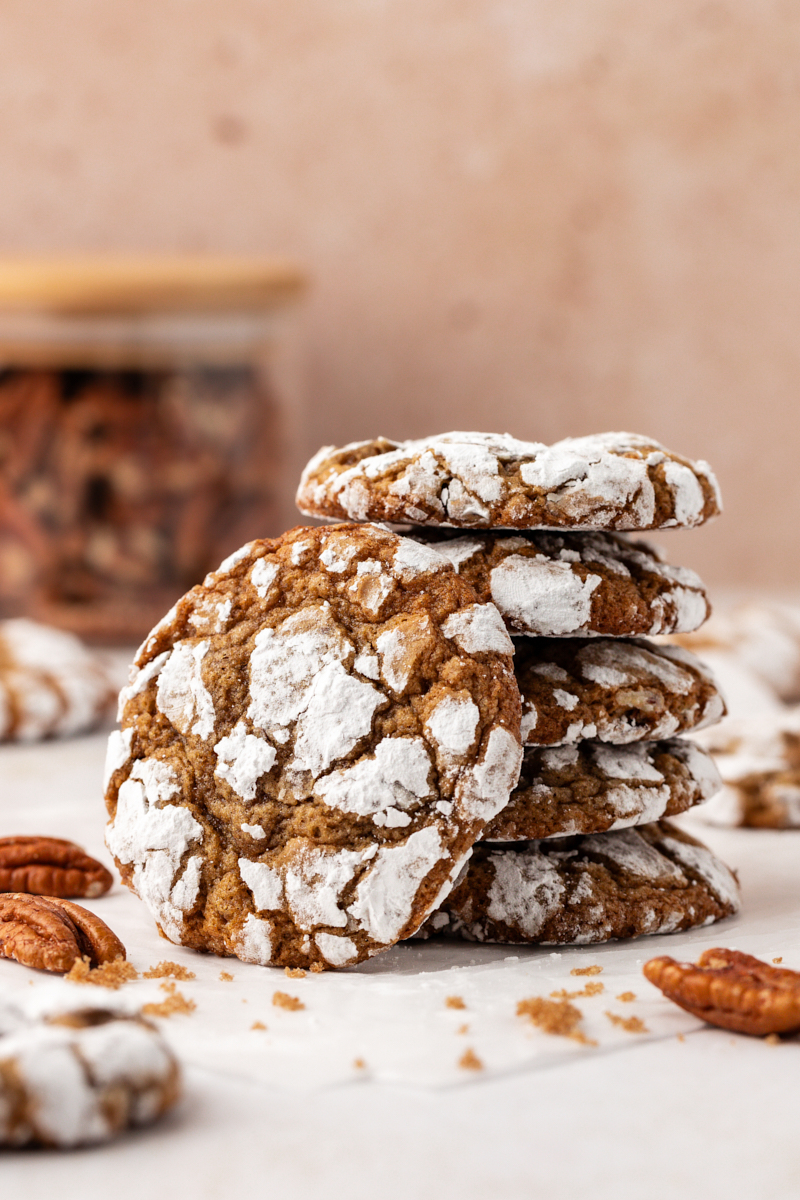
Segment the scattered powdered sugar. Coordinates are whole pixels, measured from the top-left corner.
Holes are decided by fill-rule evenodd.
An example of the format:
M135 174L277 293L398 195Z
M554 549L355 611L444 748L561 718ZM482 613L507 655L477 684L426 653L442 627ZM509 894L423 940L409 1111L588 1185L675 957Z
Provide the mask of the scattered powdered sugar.
M601 576L590 574L584 581L573 570L569 563L556 561L540 556L510 555L490 572L490 585L492 598L502 614L516 627L543 636L560 636L576 632L589 625L591 618L592 594L602 582Z
M464 756L473 744L475 740L480 719L480 711L470 697L465 694L447 696L440 700L429 714L425 724L432 739L447 756Z
M404 582L410 582L424 574L441 572L448 569L443 562L441 556L431 547L408 538L401 538L393 559L393 569L396 575Z
M332 536L327 539L325 547L320 554L320 561L327 571L332 574L343 573L348 567L353 557L358 551L358 546L348 539L348 535L338 536Z
M497 726L491 730L483 759L470 767L459 781L457 792L458 809L465 818L489 821L507 804L512 790L518 782L523 754L521 745L507 729Z
M250 579L260 598L265 598L278 577L280 569L278 564L262 557L256 561L250 572Z
M299 929L310 932L317 926L346 927L347 918L339 903L340 894L352 881L356 872L375 851L373 846L368 852L307 847L293 856L292 865L285 870L284 880L286 900L293 919Z
M347 911L375 941L386 944L396 941L409 919L415 896L427 876L446 853L437 826L428 826L410 836L403 844L379 849L373 864L356 888L356 898Z
M206 739L214 732L216 719L212 699L202 680L202 662L209 648L210 642L203 641L195 645L187 642L177 642L160 672L156 698L158 708L183 735L191 733Z
M336 967L341 967L346 965L357 957L357 948L352 939L342 935L335 935L322 932L314 934L314 940L318 948L327 962Z
M245 722L240 720L229 735L219 740L214 749L218 761L215 776L224 779L243 800L251 801L255 798L258 780L272 769L277 759L276 749L263 739L248 733Z
M239 858L238 863L240 876L252 893L256 911L269 911L281 908L283 900L283 887L280 873L262 862L255 862L245 858Z
M315 778L336 760L351 751L361 739L370 733L375 712L388 701L373 685L348 675L340 662L331 662L321 669L308 687L305 699L305 709L297 720L294 753L294 767L298 770L309 770Z
M214 573L219 576L228 573L241 561L248 557L252 553L254 542L249 542L226 557Z
M467 654L486 652L493 652L508 655L513 654L513 645L501 616L494 604L474 604L452 614L444 621L441 627L444 636L451 639Z
M267 835L262 826L255 824L250 824L242 821L240 828L256 840L261 840L265 839Z
M268 966L272 959L272 943L273 927L271 922L267 919L259 918L252 914L248 914L241 931L235 941L236 952L241 961L255 965Z
M170 651L164 651L148 663L142 669L131 665L129 683L120 692L118 702L117 720L122 720L125 706L129 700L142 693L152 679L156 678L159 674L170 655Z
M536 937L549 917L560 908L565 891L565 886L555 865L544 855L533 849L526 853L514 854L494 853L490 857L494 872L488 896L487 914L490 919L499 921L511 926L518 926L526 936Z
M184 909L194 903L194 896L188 904L186 890L174 882L185 851L204 834L202 827L187 809L167 803L180 790L177 776L169 765L157 759L143 759L135 761L129 777L119 788L116 815L107 827L106 842L111 853L123 864L134 864L133 884L137 892L172 940L179 940Z
M382 739L376 746L373 757L362 759L354 765L333 772L316 781L314 792L332 807L363 816L374 814L376 824L408 825L410 818L396 819L398 809L404 814L407 810L418 806L419 800L430 795L429 777L431 762L424 742L419 738L396 737ZM395 820L389 820L389 814L393 809Z
M126 763L130 755L131 746L134 729L132 727L125 730L114 730L109 736L105 760L103 786L104 792L107 787L114 772Z

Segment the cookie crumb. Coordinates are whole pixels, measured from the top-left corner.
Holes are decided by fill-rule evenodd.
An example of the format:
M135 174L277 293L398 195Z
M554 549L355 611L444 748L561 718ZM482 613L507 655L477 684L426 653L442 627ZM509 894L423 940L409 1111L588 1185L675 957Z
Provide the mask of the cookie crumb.
M770 1033L764 1037L763 1041L769 1045L779 1045L781 1040L777 1033Z
M677 1036L677 1040L682 1043L685 1042L685 1035L681 1033L680 1032Z
M298 998L281 991L276 991L273 996L272 1001L273 1005L291 1011L298 1011L305 1008L305 1004Z
M138 971L131 963L124 959L118 959L102 964L95 968L91 968L91 960L85 956L80 959L76 960L69 972L65 975L65 979L74 983L95 985L117 990L124 984L139 977Z
M465 1070L479 1071L484 1069L484 1065L475 1053L472 1048L468 1048L461 1057L458 1062L458 1066Z
M297 979L306 977L306 971L302 968L295 968L286 966L285 971L285 975L290 978Z
M233 982L233 975L226 971L221 971L219 977L220 981L227 982Z
M469 1030L469 1024L463 1024L457 1029L457 1034L462 1035L466 1035Z
M142 1014L148 1016L170 1017L174 1015L183 1014L187 1015L195 1011L197 1006L194 1001L183 996L178 990L174 982L160 984L161 989L167 993L167 997L163 1002L157 1003L153 1002L144 1005L141 1010Z
M260 1030L262 1031L267 1029L267 1027L262 1021L256 1020L251 1026L251 1031Z
M587 983L583 989L572 991L564 989L557 990L550 993L551 998L568 1000L593 996L604 992L604 984L600 981Z
M325 967L319 962L315 962L311 964L310 969L311 973L321 973L325 971Z
M160 962L155 966L144 972L142 977L146 979L171 978L183 981L188 981L196 978L195 973L181 965L167 960Z
M573 976L590 976L602 973L603 969L601 965L591 965L583 968L575 968L571 969L570 974Z
M460 996L452 995L445 998L445 1006L450 1009L461 1010L467 1009L464 1001Z
M569 1038L585 1045L597 1045L595 1041L588 1039L584 1033L576 1027L584 1019L581 1010L567 1000L554 1000L534 996L518 1002L516 1011L518 1016L527 1016L533 1024L546 1033Z
M623 1002L625 1003L633 1001L636 999L636 994L631 991L625 991L616 997L617 1001Z
M636 1016L624 1017L606 1010L605 1015L614 1025L623 1029L627 1032L636 1034L650 1032L642 1020Z
M773 957L772 962L774 964L781 964L783 961L783 956Z
M366 1064L363 1058L359 1057L353 1060L353 1067L358 1070L362 1070L366 1069Z

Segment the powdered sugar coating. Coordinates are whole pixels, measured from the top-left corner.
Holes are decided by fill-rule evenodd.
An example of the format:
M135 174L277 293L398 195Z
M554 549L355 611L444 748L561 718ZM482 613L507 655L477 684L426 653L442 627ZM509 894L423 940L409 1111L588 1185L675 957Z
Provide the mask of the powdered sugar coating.
M782 829L800 828L800 706L783 707L778 713L766 713L747 718L728 718L715 728L698 735L697 741L713 755L725 786L701 814L709 823L728 826Z
M299 509L310 516L358 520L369 519L432 525L525 528L549 527L632 530L697 525L720 512L719 488L707 464L679 458L651 439L628 433L607 433L564 440L553 445L520 441L507 435L454 432L410 442L393 442L384 438L339 447L323 447L305 467L297 495Z
M424 936L437 933L479 941L550 944L592 944L613 938L672 932L707 924L739 911L739 893L734 874L706 848L667 822L656 822L637 829L543 843L534 841L504 848L477 846L465 873L423 931Z
M475 587L482 599L493 601L512 633L542 636L633 636L695 631L706 619L711 610L701 579L691 570L663 562L654 547L614 533L533 531L511 536L499 532L454 538L437 531L420 531L417 535L441 553Z
M437 552L382 528L361 526L296 530L273 542L258 542L177 604L174 618L148 640L125 703L124 728L132 731L126 755L116 741L110 759L109 842L127 882L138 891L168 935L188 945L278 965L338 965L362 960L419 927L489 818L506 803L520 766L519 710L506 630L492 604L477 604L472 589ZM148 808L138 775L145 760L171 772L168 786ZM211 611L224 604L229 615L225 630L194 633L193 613ZM151 829L171 824L169 854L159 859ZM127 829L135 817L137 838Z

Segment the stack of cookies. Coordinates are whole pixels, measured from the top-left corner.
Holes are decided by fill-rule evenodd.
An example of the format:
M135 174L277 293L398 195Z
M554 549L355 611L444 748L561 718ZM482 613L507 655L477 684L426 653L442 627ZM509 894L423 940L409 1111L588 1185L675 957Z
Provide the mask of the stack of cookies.
M294 531L244 546L177 602L137 652L107 756L107 842L124 880L146 903L166 937L191 947L266 965L321 970L355 964L425 930L503 941L589 941L685 928L729 915L739 905L735 878L705 848L659 819L707 798L719 781L705 752L674 735L715 719L724 710L711 677L688 652L643 641L640 635L697 626L709 611L701 583L692 573L663 565L653 551L624 540L615 530L698 524L719 510L711 473L641 438L617 435L543 446L475 433L400 445L383 441L321 452L304 473L298 500L305 513L346 522ZM445 537L437 526L469 527L470 535ZM412 524L411 537L380 523Z
M623 535L633 531L695 527L721 511L717 484L707 464L680 458L649 439L625 433L565 440L550 447L496 435L453 433L403 444L380 440L321 450L305 469L297 497L304 514L329 519L386 521L445 556L483 603L494 603L514 641L514 666L522 702L523 766L510 802L489 822L470 862L424 929L497 942L590 942L688 928L724 917L738 909L738 890L732 874L705 848L664 820L710 798L721 787L718 772L704 749L680 736L718 721L726 710L711 673L693 654L680 646L652 643L646 636L692 632L711 612L702 583L692 570L665 564L653 548Z

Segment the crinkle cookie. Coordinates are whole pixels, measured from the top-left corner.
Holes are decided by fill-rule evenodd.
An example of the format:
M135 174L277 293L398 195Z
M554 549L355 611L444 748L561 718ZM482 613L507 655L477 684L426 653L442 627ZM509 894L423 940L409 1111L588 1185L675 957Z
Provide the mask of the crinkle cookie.
M100 660L73 635L20 617L0 622L0 740L33 741L53 736L69 736L92 729L108 714L112 691L108 675Z
M480 528L545 528L638 530L697 526L722 511L718 485L708 465L675 455L651 439L632 433L607 433L565 439L550 446L517 440L506 433L452 432L405 443L383 438L336 447L323 447L305 467L296 499L301 512L317 517Z
M721 788L721 780L712 758L698 746L686 740L676 739L616 746L595 742L582 742L577 745L525 750L520 781L509 803L487 827L482 840L513 841L596 833L652 822L662 817L675 815L707 800Z
M262 965L340 967L363 960L413 932L444 896L486 823L507 803L521 762L519 695L512 669L510 638L494 605L479 603L472 588L436 552L377 526L298 528L275 540L250 542L181 599L143 645L120 699L122 727L109 741L107 842L125 882L144 900L168 939Z
M657 823L595 836L504 847L479 846L446 901L426 924L423 934L438 933L474 941L547 944L582 944L683 930L712 923L737 912L741 903L735 875L702 844L668 822Z
M662 563L656 550L645 543L628 541L624 536L604 533L555 533L535 530L524 534L477 534L447 538L432 531L420 536L450 560L458 572L474 586L481 600L495 602L511 633L544 636L626 636L666 634L675 631L694 631L707 619L711 610L701 579L691 570Z
M0 1146L15 1147L34 1145L67 1148L107 1141L128 1127L151 1123L172 1106L180 1096L180 1068L159 1032L145 1019L100 1007L87 1006L43 1016L9 1000L0 1000Z
M728 719L717 728L702 735L702 744L714 755L724 786L702 815L711 824L779 829L800 827L800 705L780 713L748 718Z
M554 745L592 739L619 744L663 737L713 724L723 716L726 708L709 669L689 652L678 646L613 639L530 639L515 641L515 670L523 702L522 733L525 745Z

